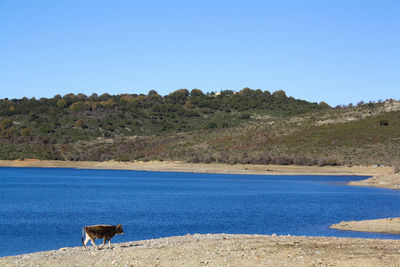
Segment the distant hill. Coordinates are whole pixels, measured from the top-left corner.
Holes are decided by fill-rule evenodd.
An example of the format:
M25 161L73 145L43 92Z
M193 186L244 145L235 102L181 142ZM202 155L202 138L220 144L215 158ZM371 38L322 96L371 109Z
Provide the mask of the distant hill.
M0 100L0 159L23 159L28 158L70 160L90 160L101 161L113 159L123 161L146 160L181 160L189 162L207 162L277 164L319 165L356 164L398 164L400 157L400 103L392 100L381 103L360 103L355 107L342 107L332 108L324 102L313 103L286 96L284 91L271 92L245 88L237 93L229 90L205 94L199 89L190 90L180 89L165 96L161 96L155 91L151 91L146 95L126 94L120 95L97 95L69 94L52 98Z

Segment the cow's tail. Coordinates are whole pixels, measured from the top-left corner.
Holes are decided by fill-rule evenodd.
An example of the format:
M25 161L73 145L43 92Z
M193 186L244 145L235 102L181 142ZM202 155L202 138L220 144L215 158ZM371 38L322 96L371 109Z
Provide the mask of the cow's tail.
M82 230L82 243L86 251L86 247L84 241L85 227L83 227Z

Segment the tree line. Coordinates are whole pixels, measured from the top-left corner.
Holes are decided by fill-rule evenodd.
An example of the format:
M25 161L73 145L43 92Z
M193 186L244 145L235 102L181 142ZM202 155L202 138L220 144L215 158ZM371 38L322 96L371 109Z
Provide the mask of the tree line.
M173 134L187 133L232 128L252 121L258 116L269 115L284 116L331 108L325 102L315 103L288 97L283 90L276 91L272 93L266 90L245 88L237 92L230 90L225 90L218 92L204 93L199 89L178 89L163 97L153 89L146 94L129 94L111 95L106 93L101 95L93 94L89 96L82 94L75 94L57 95L51 98L42 98L0 99L0 158L49 158L64 159L76 142L88 142L99 138L144 137L157 136L161 137ZM88 161L84 153L95 157L96 153L90 153L84 148L80 147L83 157Z

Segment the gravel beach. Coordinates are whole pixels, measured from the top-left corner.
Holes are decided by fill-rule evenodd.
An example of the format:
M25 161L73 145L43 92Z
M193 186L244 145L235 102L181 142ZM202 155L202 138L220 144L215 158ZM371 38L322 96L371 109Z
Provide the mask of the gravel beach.
M86 252L83 247L63 248L56 250L0 258L0 266L376 266L400 266L400 240L386 240L372 239L317 237L242 235L216 234L195 234L190 235L123 243L112 244L112 249L106 248L99 250L91 246Z

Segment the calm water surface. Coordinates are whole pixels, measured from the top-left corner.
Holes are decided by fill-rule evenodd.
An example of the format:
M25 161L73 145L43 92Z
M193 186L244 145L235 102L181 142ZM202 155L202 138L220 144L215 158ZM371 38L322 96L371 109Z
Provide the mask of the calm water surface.
M344 186L347 181L364 179L364 177L346 176L284 176L234 175L101 170L53 169L49 168L0 168L0 256L12 255L43 250L57 249L61 247L81 245L81 230L84 225L122 223L126 235L113 237L112 243L195 233L232 233L325 236L399 238L395 235L390 235L339 231L329 229L329 225L344 220L358 220L400 216L400 192L392 190L373 188Z

